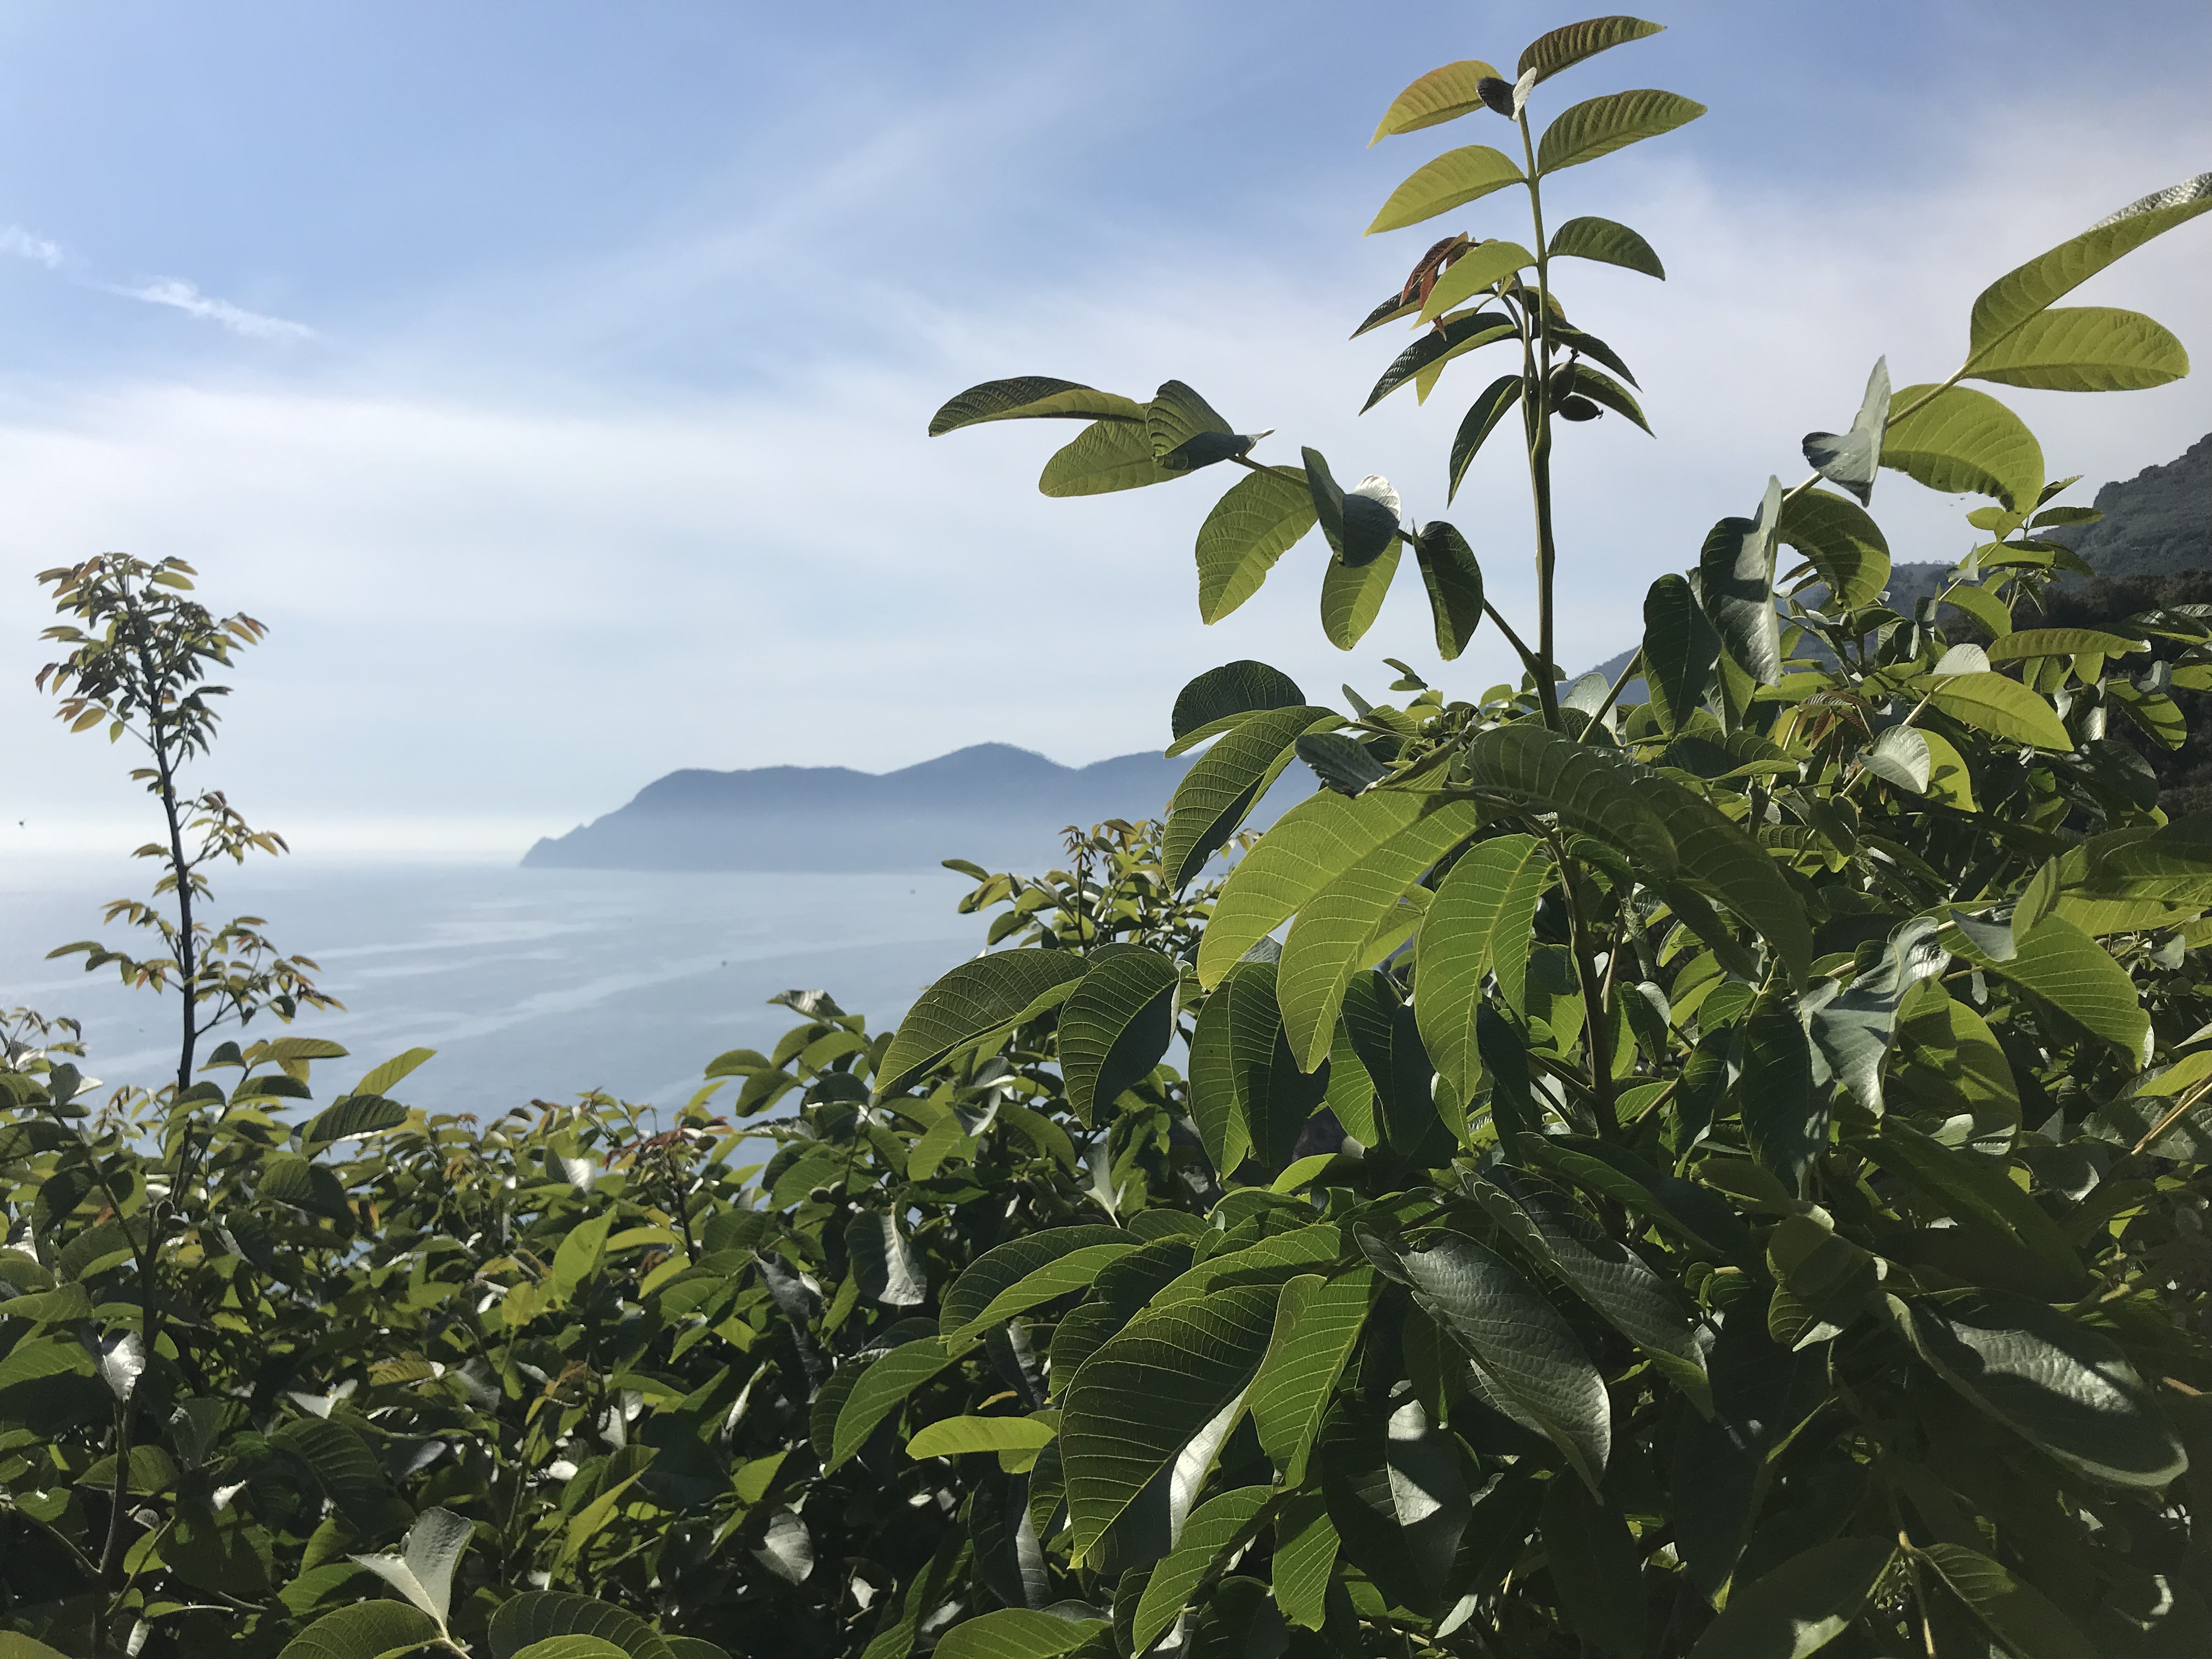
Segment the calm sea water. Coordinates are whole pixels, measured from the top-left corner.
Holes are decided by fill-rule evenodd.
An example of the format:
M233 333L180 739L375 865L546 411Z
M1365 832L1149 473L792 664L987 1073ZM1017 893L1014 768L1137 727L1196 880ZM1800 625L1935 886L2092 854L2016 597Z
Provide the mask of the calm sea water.
M786 988L822 987L877 1028L892 1024L927 982L981 946L986 918L957 916L952 907L968 884L947 872L869 875L527 871L488 861L343 863L295 858L217 878L218 912L259 915L279 947L317 959L324 987L348 1005L344 1013L305 1014L289 1030L344 1043L353 1058L317 1066L324 1099L381 1059L418 1044L439 1051L400 1091L412 1104L483 1113L599 1086L634 1102L679 1103L697 1086L706 1062L732 1046L766 1048L797 1017L764 1000ZM12 855L0 867L0 1006L27 1006L85 1023L89 1073L107 1082L158 1082L173 1062L175 996L123 990L110 970L88 976L72 959L43 960L52 945L103 934L120 950L131 929L100 927L100 902L143 890L146 866ZM274 1017L254 1022L252 1035L283 1033Z

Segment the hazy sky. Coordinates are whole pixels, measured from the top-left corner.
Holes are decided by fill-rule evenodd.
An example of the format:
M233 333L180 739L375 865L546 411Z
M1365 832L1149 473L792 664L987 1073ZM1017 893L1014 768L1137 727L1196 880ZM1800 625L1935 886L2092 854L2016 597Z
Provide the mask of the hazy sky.
M1261 597L1210 630L1197 621L1190 541L1228 472L1098 500L1047 501L1033 479L1074 426L1006 424L930 441L925 422L950 392L1002 374L1050 373L1143 397L1171 375L1189 380L1278 461L1313 442L1343 475L1388 474L1420 518L1440 515L1449 436L1489 365L1455 368L1425 410L1404 394L1361 422L1355 410L1402 335L1343 337L1437 234L1521 234L1508 193L1416 230L1358 234L1396 181L1434 153L1504 131L1488 116L1366 147L1379 112L1414 75L1461 56L1510 63L1528 35L1582 13L1475 3L867 3L72 4L16 0L0 13L0 741L6 847L74 845L136 811L117 753L61 732L28 686L45 616L31 574L105 548L191 559L210 605L258 615L272 638L244 660L213 781L305 844L521 845L612 807L668 769L794 763L886 769L991 738L1079 763L1162 743L1175 690L1218 661L1261 656L1331 701L1341 679L1379 694L1384 654L1433 663L1418 583L1407 579L1359 651L1333 651L1315 623L1322 543L1287 556ZM2212 6L2185 4L1681 3L1666 34L1600 58L1539 93L1547 109L1620 87L1666 86L1713 106L1690 129L1559 177L1551 214L1606 213L1645 231L1671 280L1580 267L1565 299L1638 369L1659 442L1609 418L1566 437L1564 656L1578 665L1629 643L1651 577L1688 563L1714 517L1749 509L1807 428L1845 422L1878 352L1904 385L1954 367L1972 296L1990 278L2138 195L2212 167ZM2016 394L2057 474L2128 475L2212 429L2212 381L2118 398ZM2142 308L2212 352L2212 222L2200 221L2102 277L2085 299ZM1453 510L1509 607L1528 596L1525 494L1499 445ZM1887 474L1875 502L1902 557L1951 558L1968 545L1955 507ZM1486 638L1445 679L1464 695L1506 677L1507 653Z

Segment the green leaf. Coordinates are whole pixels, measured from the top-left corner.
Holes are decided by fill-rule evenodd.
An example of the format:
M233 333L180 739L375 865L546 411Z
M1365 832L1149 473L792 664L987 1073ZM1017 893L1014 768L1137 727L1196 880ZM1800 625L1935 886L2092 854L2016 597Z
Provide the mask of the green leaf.
M1975 301L1971 320L1971 348L1978 355L2087 279L2143 243L2212 208L2212 174L2201 174L2174 187L2142 198L2074 238L2028 261L1991 284Z
M1262 1514L1275 1494L1271 1487L1253 1485L1221 1493L1199 1506L1189 1515L1174 1550L1154 1568L1145 1586L1134 1613L1131 1647L1142 1654L1173 1624L1201 1583L1224 1557L1247 1542L1257 1530Z
M1524 379L1518 374L1498 378L1477 398L1464 416L1455 435L1450 457L1448 501L1455 496L1469 464L1503 416L1521 400L1524 388Z
M1651 429L1637 398L1623 386L1586 362L1573 365L1571 395L1577 394L1625 416L1649 434Z
M532 1644L516 1653L514 1659L626 1659L624 1649L604 1638L592 1635L572 1634L551 1637Z
M863 1211L852 1217L845 1230L848 1261L862 1297L891 1309L919 1307L927 1299L928 1273L915 1245L893 1211Z
M1778 989L1761 997L1742 1024L1741 1112L1745 1130L1758 1160L1781 1177L1793 1193L1802 1192L1806 1170L1828 1143L1830 1090L1814 1086L1811 1042L1790 998Z
M1472 1361L1474 1374L1488 1401L1526 1427L1551 1439L1584 1481L1595 1491L1604 1474L1610 1451L1611 1407L1602 1377L1560 1314L1493 1252L1462 1233L1439 1228L1396 1254L1396 1262L1422 1308L1463 1347Z
M1407 889L1480 826L1479 812L1472 802L1446 804L1418 817L1363 854L1301 902L1281 957L1277 982L1285 1034L1302 1071L1317 1070L1328 1054L1339 1011L1352 974L1370 964L1361 959L1365 941ZM1318 850L1316 866L1333 864L1343 842Z
M1276 1514L1272 1584L1277 1602L1288 1622L1310 1630L1319 1630L1324 1623L1327 1592L1332 1581L1340 1542L1324 1496L1316 1492L1291 1495Z
M2002 738L2047 750L2071 751L2075 741L2046 700L2018 681L1994 671L1924 677L1913 682L1912 690L1925 694L1931 706L1967 725Z
M1086 1125L1158 1065L1174 1035L1174 1004L1181 971L1176 963L1155 951L1133 947L1098 957L1062 1006L1059 1024L1061 1069L1071 1110Z
M1277 994L1278 964L1271 961L1246 962L1224 979L1220 994L1226 993L1228 1072L1231 1087L1232 1126L1224 1142L1231 1146L1241 1139L1271 1174L1286 1165L1299 1133L1327 1093L1326 1073L1307 1073L1302 1069L1285 1033Z
M2086 653L2119 656L2149 649L2147 641L2086 627L2022 629L1995 640L1984 648L1992 664L2051 656L2071 656Z
M2101 307L2069 307L2041 312L1974 355L1966 377L2017 386L2070 392L2103 392L2146 389L2184 378L2189 372L2189 357L2180 341L2162 325L2141 313Z
M1960 1599L1990 1634L2017 1659L2099 1659L2099 1650L2046 1596L2018 1579L2001 1564L1970 1548L1954 1543L1936 1543L1922 1552L1948 1588Z
M378 1066L365 1074L350 1092L356 1097L381 1095L434 1055L436 1050L419 1047L412 1048Z
M1057 1656L1069 1653L1109 1626L1102 1619L1065 1619L1054 1613L1021 1608L1004 1608L963 1621L945 1632L933 1650L939 1659L1057 1659Z
M1018 1237L986 1250L953 1280L941 1297L939 1324L948 1337L957 1339L1021 1310L1021 1307L1000 1304L1036 1274L1066 1258L1103 1247L1136 1247L1142 1240L1121 1229L1104 1226L1056 1227Z
M1201 1007L1190 1042L1189 1094L1192 1117L1209 1160L1217 1172L1226 1176L1241 1165L1252 1151L1248 1115L1240 1095L1241 1074L1232 1041L1233 983L1248 963L1232 967Z
M918 1389L963 1355L973 1344L927 1338L900 1345L866 1367L852 1385L836 1419L827 1468L836 1469L858 1452L878 1426Z
M1609 264L1662 280L1666 276L1662 261L1643 236L1627 226L1597 216L1583 216L1567 221L1553 233L1547 251L1550 257L1571 256Z
M1039 490L1048 497L1064 498L1109 493L1163 483L1182 475L1162 465L1154 453L1144 422L1117 418L1096 422L1048 459L1039 478Z
M1367 234L1408 227L1474 201L1524 179L1520 167L1502 152L1492 147L1478 145L1449 151L1423 166L1398 186L1366 230Z
M1273 1329L1279 1285L1243 1285L1216 1289L1203 1298L1142 1314L1085 1360L1067 1389L1060 1429L1075 1559L1083 1559L1150 1482L1241 1396L1266 1352Z
M1052 1424L1031 1417L969 1415L942 1419L917 1431L906 1443L907 1455L913 1459L1030 1449L1042 1447L1054 1438L1056 1431Z
M1352 650L1376 620L1401 560L1401 543L1394 538L1376 559L1359 568L1333 560L1324 575L1319 611L1325 635L1341 650Z
M1601 157L1632 143L1678 128L1705 113L1705 106L1668 92L1647 88L1607 94L1570 107L1548 125L1538 143L1536 165L1540 176Z
M1445 521L1433 520L1419 529L1414 542L1415 552L1430 599L1438 655L1444 661L1453 661L1462 654L1481 622L1484 612L1484 587L1481 568L1467 541L1454 526Z
M1881 465L1904 472L1940 494L1974 493L1993 496L2017 512L2033 507L2045 483L2044 459L2039 443L2017 415L1990 395L1966 386L1952 386L1936 394L1923 406L1899 419L1897 414L1936 389L1930 385L1905 386L1893 396L1891 418L1883 439Z
M1177 889L1188 884L1215 851L1226 843L1252 808L1293 757L1297 737L1341 723L1341 718L1325 708L1304 705L1261 711L1240 722L1194 763L1180 780L1170 802L1160 860Z
M1522 809L1554 813L1563 824L1611 842L1652 875L1671 875L1679 865L1679 854L1662 818L1641 796L1623 786L1626 763L1617 754L1582 744L1528 721L1482 732L1467 750L1468 768L1476 789L1498 795Z
M1850 1537L1825 1543L1796 1555L1764 1576L1731 1592L1727 1606L1692 1650L1691 1659L1807 1659L1839 1636L1855 1622L1894 1557L1894 1546L1885 1540Z
M1534 70L1537 84L1565 69L1616 46L1662 32L1664 26L1624 15L1610 15L1571 24L1547 32L1527 46L1517 61L1516 76Z
M1000 1292L982 1310L957 1326L947 1324L946 1339L956 1341L978 1336L987 1329L1038 1305L1088 1287L1103 1268L1140 1247L1141 1240L1126 1233L1120 1239L1078 1246L1030 1271ZM1055 1229L997 1248L1002 1249L1068 1232L1112 1232L1115 1229Z
M354 1561L378 1575L428 1616L443 1625L450 1620L453 1572L473 1536L473 1523L440 1507L422 1511L406 1534L400 1553L350 1557Z
M1408 384L1415 384L1453 358L1509 338L1518 338L1518 330L1510 319L1498 313L1483 312L1461 316L1422 334L1392 362L1374 386L1360 412L1365 413L1394 392ZM1323 530L1330 529L1328 508L1322 507ZM1310 471L1313 466L1314 451L1305 452ZM1419 396L1425 400L1426 386L1420 387Z
M1888 585L1893 567L1890 550L1876 523L1856 502L1824 490L1809 490L1784 502L1777 538L1809 562L1832 596L1832 605L1855 609L1871 604Z
M1426 325L1510 276L1535 264L1535 257L1518 243L1496 240L1480 243L1462 255L1435 283L1415 322ZM1492 317L1489 322L1492 326L1508 319Z
M526 1647L552 1637L574 1634L598 1637L611 1644L632 1659L673 1659L666 1644L647 1621L625 1609L579 1594L530 1590L501 1603L491 1615L486 1637L493 1659L514 1659Z
M1287 811L1231 872L1220 892L1200 945L1197 968L1202 984L1217 986L1231 966L1328 885L1395 838L1409 830L1437 805L1431 797L1395 788L1351 797L1328 792L1317 793Z
M1708 533L1699 553L1701 599L1729 656L1756 682L1771 685L1780 680L1779 623L1773 603L1774 547L1784 496L1778 480L1771 478L1756 518L1723 517Z
M312 1152L340 1140L378 1133L403 1125L407 1119L407 1109L396 1102L372 1094L357 1093L334 1103L312 1120L301 1132L302 1145Z
M314 1417L301 1417L289 1421L268 1437L270 1448L295 1455L309 1469L324 1495L342 1510L360 1513L374 1509L391 1495L391 1487L379 1462L359 1433L341 1422Z
M1251 1387L1249 1401L1261 1446L1279 1468L1285 1487L1295 1487L1304 1480L1307 1462L1337 1382L1364 1328L1372 1298L1374 1273L1364 1267L1335 1275L1299 1274L1284 1285L1268 1347Z
M1390 104L1370 141L1370 147L1382 137L1440 125L1484 106L1477 88L1481 80L1499 78L1496 67L1480 60L1462 60L1428 72L1404 89Z
M568 1303L586 1281L598 1273L605 1255L607 1240L618 1213L611 1207L571 1227L562 1239L554 1258L551 1286L556 1304Z
M1686 579L1670 572L1654 581L1644 601L1642 666L1653 708L1668 731L1680 731L1706 699L1713 687L1722 646L1720 639Z
M1446 874L1420 926L1416 951L1419 975L1415 1007L1420 1034L1438 1072L1462 1102L1471 1099L1480 1072L1474 1032L1484 979L1494 971L1508 1007L1522 1007L1522 985L1537 906L1556 873L1549 852L1534 836L1515 834L1486 838L1466 852Z
M407 1652L414 1647L434 1640L441 1634L437 1622L410 1605L397 1601L369 1601L339 1608L316 1620L281 1650L278 1659L380 1659L386 1655ZM23 1650L23 1659L53 1651L32 1644ZM0 1646L0 1656L9 1651Z
M1802 439L1802 452L1820 476L1850 491L1863 507L1869 503L1891 404L1891 386L1885 356L1878 359L1870 375L1860 408L1848 433L1813 432Z
M1313 528L1316 515L1303 468L1277 466L1248 474L1222 496L1200 526L1195 544L1200 620L1210 624L1230 614L1260 588L1278 558Z
M1008 419L1040 418L1111 420L1142 422L1145 407L1135 401L1070 381L1043 376L1024 376L977 385L948 400L933 416L928 430L933 437L978 423Z
M2135 1069L2149 1059L2154 1038L2149 1016L2142 1007L2131 977L2098 942L2062 915L2051 915L2035 924L2006 961L1985 961L1982 965L2033 993L2070 1023L2114 1049ZM1946 935L1947 946L1957 936Z
M1910 1332L1923 1357L1967 1400L2051 1456L2094 1480L2130 1487L2160 1489L2186 1469L2189 1462L2179 1440L2156 1413L2142 1378L2116 1343L2069 1319L2050 1304L2001 1291L1961 1290L1927 1297L1911 1307Z
M911 1007L877 1069L878 1099L899 1094L921 1075L969 1043L1007 1030L1063 1000L1086 969L1084 957L1070 951L1024 949L990 954L963 963L936 981Z
M1595 1497L1582 1481L1560 1476L1546 1481L1540 1526L1555 1592L1571 1624L1588 1644L1618 1659L1638 1659L1644 1650L1647 1619L1639 1555L1627 1521L1617 1506Z

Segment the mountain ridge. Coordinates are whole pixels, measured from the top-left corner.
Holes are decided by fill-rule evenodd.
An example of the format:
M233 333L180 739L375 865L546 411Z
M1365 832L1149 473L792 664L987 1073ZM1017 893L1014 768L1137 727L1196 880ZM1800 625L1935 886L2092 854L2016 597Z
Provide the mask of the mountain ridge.
M1158 817L1190 761L1144 750L1072 768L1014 744L984 742L880 775L843 767L779 766L729 770L681 769L644 785L629 802L560 836L541 838L522 858L524 867L858 872L929 868L948 856L1002 866L1037 863L1068 823Z

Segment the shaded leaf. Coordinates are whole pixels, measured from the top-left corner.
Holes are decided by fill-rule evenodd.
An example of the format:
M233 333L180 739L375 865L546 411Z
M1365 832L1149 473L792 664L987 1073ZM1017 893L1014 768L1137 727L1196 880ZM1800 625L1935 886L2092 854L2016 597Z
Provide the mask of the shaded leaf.
M1469 464L1503 416L1520 401L1525 386L1522 376L1512 374L1494 380L1476 399L1463 417L1455 438L1450 457L1448 501L1455 495Z
M1692 1659L1807 1659L1843 1633L1856 1620L1893 1557L1895 1546L1884 1540L1853 1537L1825 1543L1798 1554L1761 1577L1732 1592L1726 1607L1692 1650Z
M1133 948L1097 959L1062 1007L1059 1026L1061 1066L1071 1109L1086 1124L1159 1064L1173 1036L1175 995L1182 971L1175 963L1154 951Z
M1686 579L1670 573L1656 580L1647 594L1644 605L1644 629L1641 654L1643 670L1653 708L1668 730L1679 730L1703 704L1713 688L1723 643Z
M1603 1381L1568 1325L1551 1305L1495 1254L1464 1234L1440 1228L1395 1253L1395 1261L1422 1308L1466 1350L1489 1401L1525 1426L1550 1438L1583 1480L1595 1490L1604 1474L1611 1444L1610 1403Z
M1604 95L1570 107L1547 126L1537 146L1537 165L1540 174L1547 174L1603 156L1634 143L1674 130L1705 113L1705 106L1663 90L1645 88Z
M1032 418L1143 421L1144 407L1134 401L1070 381L1043 376L1024 376L980 384L951 398L933 416L928 430L933 438L976 423L1000 420Z
M2181 1443L2152 1407L2142 1379L2117 1345L2045 1304L2002 1291L1971 1290L1946 1292L1917 1302L1911 1310L1910 1331L1923 1358L1971 1402L2063 1463L2094 1480L2133 1487L2160 1489L2183 1472L2189 1462Z
M1660 258L1639 233L1615 222L1597 216L1583 216L1567 221L1553 233L1547 251L1551 257L1570 256L1610 264L1662 280L1666 275Z
M1778 480L1772 478L1755 518L1729 517L1718 521L1706 537L1699 557L1700 598L1729 656L1753 680L1770 686L1780 679L1779 623L1773 603L1774 547L1784 498Z
M1664 26L1624 15L1612 15L1582 21L1555 28L1539 37L1521 53L1516 73L1525 76L1533 71L1537 84L1571 66L1613 46L1662 32Z

